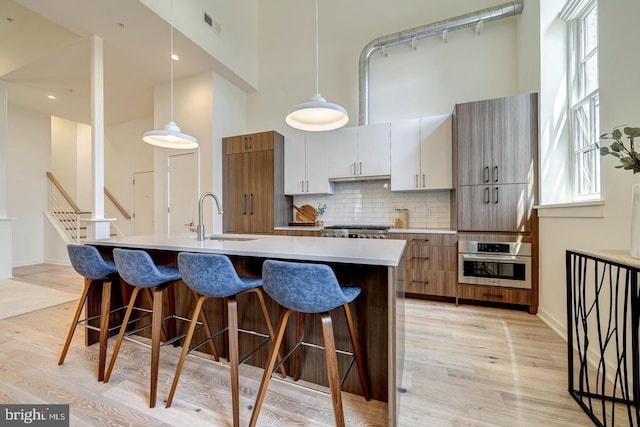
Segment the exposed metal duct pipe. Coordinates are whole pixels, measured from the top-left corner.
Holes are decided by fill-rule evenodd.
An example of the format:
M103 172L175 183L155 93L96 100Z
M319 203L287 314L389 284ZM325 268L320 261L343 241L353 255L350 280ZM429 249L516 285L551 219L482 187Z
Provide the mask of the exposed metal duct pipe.
M367 125L369 120L369 62L372 55L377 51L392 46L405 43L411 43L417 40L469 27L476 25L521 14L524 7L523 0L517 0L475 12L444 20L374 39L364 48L360 56L359 65L359 125Z

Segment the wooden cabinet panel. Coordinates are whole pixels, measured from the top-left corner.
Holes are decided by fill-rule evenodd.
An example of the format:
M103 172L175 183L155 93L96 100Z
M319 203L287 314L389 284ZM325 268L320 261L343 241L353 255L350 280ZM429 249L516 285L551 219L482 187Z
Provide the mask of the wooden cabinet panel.
M319 230L275 230L274 233L276 235L292 236L315 237L320 237L321 233Z
M266 133L248 135L246 140L243 136L223 138L224 150L226 154L223 159L223 231L239 233L273 233L274 226L286 225L289 221L291 202L290 197L284 195L283 165L284 161L284 137L276 132L264 132ZM241 147L244 151L236 152ZM265 147L272 147L269 149L261 149Z
M235 136L225 138L226 144L225 154L232 154L256 151L273 150L274 146L274 138L272 132L264 132L258 133Z
M537 141L537 94L526 94L516 96L456 105L455 114L458 183L457 192L457 229L463 231L531 232L532 208L536 198L535 164Z
M531 232L531 204L533 197L530 186L526 184L511 184L509 185L475 186L463 186L458 188L459 197L458 214L458 230L463 231L493 231L516 232Z
M415 294L452 297L456 296L457 274L457 234L423 233L390 233L387 238L402 239L407 241L404 257L406 266L405 275L406 292Z
M535 96L527 94L493 100L493 107L496 120L493 121L492 155L493 161L491 173L491 181L498 184L507 183L528 183L533 175L532 139L537 140L537 104Z
M512 288L481 286L459 284L457 287L458 298L484 301L508 303L512 304L531 305L531 290L524 290Z

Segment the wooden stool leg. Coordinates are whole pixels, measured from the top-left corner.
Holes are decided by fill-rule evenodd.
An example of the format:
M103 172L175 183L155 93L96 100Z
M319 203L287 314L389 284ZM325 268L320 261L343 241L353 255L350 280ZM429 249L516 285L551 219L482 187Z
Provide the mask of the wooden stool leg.
M215 361L218 362L219 360L219 356L212 335L211 331L206 314L204 310L200 309L200 320L202 323L205 330L205 335L209 340L209 346ZM193 291L194 299L196 301L196 305L200 297L197 292Z
M149 305L150 308L154 308L152 307L154 306L152 293L150 288L145 288L145 296ZM164 328L161 328L161 337L163 342L167 341L167 337L165 333Z
M108 369L107 370L104 377L104 382L106 383L109 381L111 373L114 367L116 359L126 331L128 323L136 301L139 291L143 288L135 287L131 295L120 330L114 348Z
M99 382L104 379L104 373L106 361L107 346L110 311L111 289L113 284L113 280L103 281L102 288L101 309L99 345L98 377Z
M155 407L157 396L157 381L159 369L159 355L162 331L162 323L163 315L162 311L163 307L163 295L165 287L161 286L157 286L154 291L153 296L152 323L151 342L151 361L150 384L150 394L149 407L151 408Z
M249 427L255 427L258 419L260 410L263 403L266 392L273 368L274 368L289 317L294 312L291 310L282 310L275 339L272 344L272 348L267 365L264 370L263 376L250 421Z
M83 291L79 301L72 321L68 333L61 355L58 362L58 366L63 364L78 323L82 310L86 300L89 289L93 282L91 279L85 279Z
M275 338L275 334L273 328L269 315L265 302L263 293L260 288L254 288L244 292L251 292L256 294L258 298L268 331L270 337L272 342L273 342ZM282 377L282 378L286 378L286 372L283 364L280 364L279 371ZM277 361L279 364L282 360L280 353L278 353Z
M298 381L300 377L300 368L302 356L303 346L299 345L294 352L293 365L293 377L294 381ZM296 345L301 342L304 338L304 325L305 317L304 313L298 312L296 314Z
M205 296L199 296L196 300L196 304L187 335L183 344L183 348L180 357L169 395L167 399L166 408L170 408L174 396L181 373L189 348L197 324L197 320L202 308L203 303L209 297Z
M340 384L335 343L331 318L328 312L321 314L323 340L325 351L325 356L327 372L331 394L335 420L337 427L344 427L345 425L343 409L342 404Z
M370 394L364 360L361 352L354 325L350 308L348 304L343 305L345 312L346 318L349 330L350 336L358 370L364 398L368 401L370 400Z
M229 354L229 360L231 375L231 384L233 423L234 427L239 427L239 360L238 337L237 301L235 296L226 297L228 310L228 318Z

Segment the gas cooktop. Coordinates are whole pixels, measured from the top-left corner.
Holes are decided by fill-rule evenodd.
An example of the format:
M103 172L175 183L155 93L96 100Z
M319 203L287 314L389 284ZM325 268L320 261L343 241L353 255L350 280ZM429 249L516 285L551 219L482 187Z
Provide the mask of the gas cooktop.
M387 230L391 227L389 226L377 225L334 225L325 227L323 228L327 229L333 229L333 230L337 229L360 230Z

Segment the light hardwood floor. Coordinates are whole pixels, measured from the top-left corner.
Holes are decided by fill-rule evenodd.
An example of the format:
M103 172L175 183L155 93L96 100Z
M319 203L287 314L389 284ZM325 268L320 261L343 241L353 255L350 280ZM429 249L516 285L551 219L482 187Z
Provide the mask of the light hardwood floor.
M401 400L400 426L588 426L592 423L566 392L566 343L539 319L524 312L432 302L408 300L406 304L406 356L403 387L407 389ZM162 400L166 397L174 374L179 348L164 347L161 352L158 407L147 408L149 351L146 347L130 342L124 343L110 383L106 384L96 382L97 346L84 347L83 330L79 329L63 366L57 366L57 361L76 302L72 302L0 321L0 403L70 403L72 426L124 425L147 426L230 426L231 422L228 368L194 356L187 360L172 408L165 409ZM330 396L282 381L272 381L261 414L259 426L320 426L333 424ZM49 265L14 268L14 277L18 280L80 294L83 280L69 267ZM344 393L343 397L348 426L383 425L386 405ZM262 371L242 364L241 369L241 425L247 425ZM113 345L110 339L109 355Z

